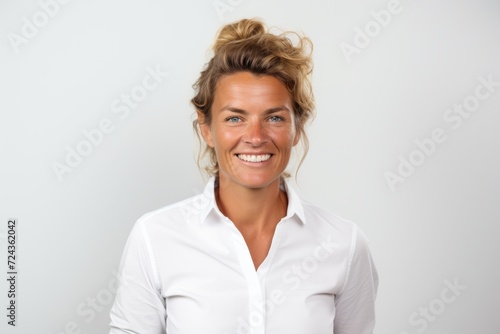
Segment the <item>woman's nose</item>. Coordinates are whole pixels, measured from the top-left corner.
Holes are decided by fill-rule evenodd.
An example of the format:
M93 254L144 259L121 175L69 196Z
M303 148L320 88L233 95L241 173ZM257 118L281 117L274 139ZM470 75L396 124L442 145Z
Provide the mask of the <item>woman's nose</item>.
M266 142L268 137L266 131L264 124L263 125L261 121L253 121L248 124L248 125L246 129L245 138L244 140L254 146L259 146Z

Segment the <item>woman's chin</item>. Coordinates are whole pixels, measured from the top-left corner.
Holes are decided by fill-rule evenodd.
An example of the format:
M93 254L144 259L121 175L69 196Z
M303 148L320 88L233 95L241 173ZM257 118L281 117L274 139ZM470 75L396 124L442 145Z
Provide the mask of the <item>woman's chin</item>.
M277 181L279 182L279 178L280 174L276 175L272 175L263 173L246 173L245 175L237 177L222 177L220 178L219 182L233 183L238 185L244 187L251 189L257 189L266 187L272 184Z

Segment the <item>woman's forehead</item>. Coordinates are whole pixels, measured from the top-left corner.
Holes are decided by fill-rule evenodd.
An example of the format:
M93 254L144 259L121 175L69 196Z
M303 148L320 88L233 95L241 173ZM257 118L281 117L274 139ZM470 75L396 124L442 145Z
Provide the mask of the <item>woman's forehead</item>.
M238 108L237 104L250 104L254 105L263 104L276 104L271 107L286 106L287 109L291 103L290 95L284 84L279 80L273 76L265 75L257 76L248 72L241 72L225 76L218 81L216 88L214 99L214 104L220 104L227 105L230 101L234 108ZM272 108L267 105L265 109Z

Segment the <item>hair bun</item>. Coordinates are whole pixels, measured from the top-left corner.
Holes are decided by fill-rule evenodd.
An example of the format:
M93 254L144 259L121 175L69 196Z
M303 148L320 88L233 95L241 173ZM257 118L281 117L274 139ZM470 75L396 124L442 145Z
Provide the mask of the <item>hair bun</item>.
M265 33L265 27L262 21L255 19L242 19L242 20L232 23L226 25L221 28L218 34L215 42L212 49L216 52L225 45L242 40L250 38L256 36L261 35Z

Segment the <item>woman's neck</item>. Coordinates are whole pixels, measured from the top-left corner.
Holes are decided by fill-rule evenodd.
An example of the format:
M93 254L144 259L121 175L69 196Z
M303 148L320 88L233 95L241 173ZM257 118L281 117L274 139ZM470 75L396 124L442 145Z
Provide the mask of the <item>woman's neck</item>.
M286 193L280 189L280 179L278 178L270 184L261 188L248 188L233 182L219 179L219 184L215 191L217 204L222 213L232 221L240 231L244 230L257 232L275 228L276 224L286 215L288 204L288 199Z

